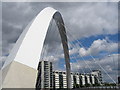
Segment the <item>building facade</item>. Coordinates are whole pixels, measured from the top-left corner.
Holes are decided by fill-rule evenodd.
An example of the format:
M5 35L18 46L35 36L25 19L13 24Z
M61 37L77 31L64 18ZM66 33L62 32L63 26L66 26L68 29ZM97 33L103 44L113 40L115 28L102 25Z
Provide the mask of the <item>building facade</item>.
M90 75L90 81L92 85L95 84L95 76L91 74Z
M59 70L53 71L52 66L52 62L46 61L42 61L39 63L38 72L38 76L36 84L36 88L52 88L57 89L62 88L60 89L67 88L67 84L66 73L65 71L57 71ZM91 75L90 73L86 74L82 74L78 72L76 73L71 72L71 83L70 81L71 85L71 88L79 88L83 86L87 86L90 85L92 86L94 84L100 84L98 79L101 77L100 71L98 72L99 71L94 72L96 71L92 72L91 71Z
M85 79L85 74L81 74L80 76L81 76L82 85L84 86L86 84Z
M101 84L102 82L102 75L100 70L94 70L90 73L96 77L94 78L98 80L94 80L98 82L94 82L97 83Z
M85 74L85 83L87 84L91 84L90 79L90 74Z
M60 88L59 81L59 72L55 71L53 73L53 88Z
M67 81L66 76L66 72L58 71L53 71L53 88L67 88Z
M36 84L36 88L52 88L53 86L53 81L52 68L52 63L48 61L41 61L40 63L39 61L38 71L38 75Z

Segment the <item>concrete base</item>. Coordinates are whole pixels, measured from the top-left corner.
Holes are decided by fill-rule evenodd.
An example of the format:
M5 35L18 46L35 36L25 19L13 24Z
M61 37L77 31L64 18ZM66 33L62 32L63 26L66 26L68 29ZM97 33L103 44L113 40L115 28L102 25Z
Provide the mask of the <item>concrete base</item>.
M1 80L3 81L2 88L35 88L36 81L37 77L37 70L34 69L18 62L14 61L13 62L3 69L2 72L3 79Z

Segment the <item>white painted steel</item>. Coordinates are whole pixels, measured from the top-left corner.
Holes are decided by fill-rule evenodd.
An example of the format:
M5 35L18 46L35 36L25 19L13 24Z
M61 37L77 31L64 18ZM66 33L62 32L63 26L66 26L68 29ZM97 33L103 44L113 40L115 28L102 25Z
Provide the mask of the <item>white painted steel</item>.
M14 60L20 63L24 64L37 70L38 65L40 57L42 50L43 45L46 35L50 22L53 17L53 15L58 11L52 8L48 7L46 8L40 12L28 27L24 30L22 34L16 43L9 56L8 56L7 60L4 65L3 68L9 64L12 60Z
M15 61L25 65L34 69L37 70L38 65L39 61L43 46L46 35L50 24L50 22L53 18L55 20L58 27L61 38L61 39L63 46L65 58L66 65L67 79L67 87L69 88L71 87L70 82L71 84L70 68L69 55L68 45L66 44L67 40L67 38L65 32L65 27L62 25L60 24L64 24L63 20L60 13L56 10L50 7L46 7L48 8L43 9L36 17L26 28L21 35L17 41L14 47L10 53L10 54L7 59L2 69L3 69L13 61Z

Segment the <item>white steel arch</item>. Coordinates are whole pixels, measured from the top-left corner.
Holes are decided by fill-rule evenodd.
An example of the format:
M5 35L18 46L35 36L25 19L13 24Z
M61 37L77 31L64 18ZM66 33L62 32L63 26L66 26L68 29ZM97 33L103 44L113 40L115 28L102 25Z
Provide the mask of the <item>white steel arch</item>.
M70 70L69 53L68 46L66 42L67 42L67 38L65 33L65 29L64 25L61 24L64 24L63 20L60 13L56 10L50 7L48 7L46 8L39 13L36 17L27 27L23 32L17 41L15 45L7 59L3 67L3 69L13 61L15 61L30 67L36 70L37 70L38 65L40 57L42 51L43 45L46 35L50 22L52 18L55 20L58 27L61 38L61 39L63 46L65 58L66 65L67 79L67 87L70 88L71 86L71 81Z

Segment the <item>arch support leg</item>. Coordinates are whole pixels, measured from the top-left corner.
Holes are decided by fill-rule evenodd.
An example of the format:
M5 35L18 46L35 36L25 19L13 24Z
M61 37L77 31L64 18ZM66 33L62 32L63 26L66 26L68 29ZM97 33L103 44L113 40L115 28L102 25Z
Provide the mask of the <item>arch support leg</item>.
M67 76L66 74L67 84L67 88L70 89L71 87L71 74L70 61L69 53L68 44L66 33L63 20L61 14L58 12L56 12L53 17L58 27L59 32L60 34L63 47L65 60L66 66L66 72Z

